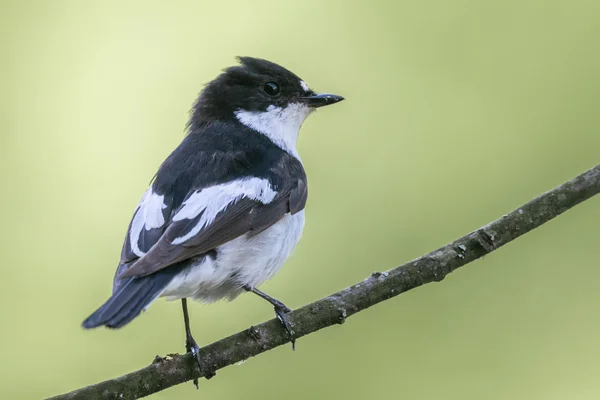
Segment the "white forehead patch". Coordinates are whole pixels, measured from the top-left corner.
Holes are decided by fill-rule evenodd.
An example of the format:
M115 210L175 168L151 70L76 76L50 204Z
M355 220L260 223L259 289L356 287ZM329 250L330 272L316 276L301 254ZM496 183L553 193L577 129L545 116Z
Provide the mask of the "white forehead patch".
M304 81L300 81L300 84L302 88L305 92L309 92L310 90L309 86Z

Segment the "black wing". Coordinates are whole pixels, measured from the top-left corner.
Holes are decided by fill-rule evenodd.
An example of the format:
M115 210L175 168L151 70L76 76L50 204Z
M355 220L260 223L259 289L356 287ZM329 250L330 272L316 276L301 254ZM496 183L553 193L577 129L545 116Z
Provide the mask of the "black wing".
M142 200L132 219L122 252L121 263L117 271L115 283L121 278L148 275L181 261L206 253L244 234L255 234L273 225L288 213L295 214L304 208L307 197L306 177L301 164L297 159L268 142L258 142L246 147L246 151L237 150L200 152L195 149L207 143L184 143L165 162L159 171L155 181ZM249 139L246 131L245 142ZM214 139L209 145L214 146ZM190 138L188 142L198 138Z
M252 195L244 195L227 202L214 217L207 215L210 206L197 205L198 215L187 213L185 207L192 207L191 203L186 204L173 217L171 222L154 246L144 255L122 274L121 277L144 276L156 272L173 264L210 251L229 241L247 233L254 234L261 232L277 222L287 213L295 213L303 209L307 196L306 184L301 179L286 190L277 194L267 202L262 198L257 199ZM223 188L229 188L224 184Z

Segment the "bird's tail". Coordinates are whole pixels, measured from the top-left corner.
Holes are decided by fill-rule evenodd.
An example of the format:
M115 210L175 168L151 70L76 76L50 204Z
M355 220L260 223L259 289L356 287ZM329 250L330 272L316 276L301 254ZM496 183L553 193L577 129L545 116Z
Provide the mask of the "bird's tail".
M119 328L124 326L136 317L152 303L164 290L174 277L176 271L168 268L157 273L142 277L132 277L120 282L118 288L108 300L98 309L84 321L82 325L85 329L89 329L101 326L105 326L111 328Z

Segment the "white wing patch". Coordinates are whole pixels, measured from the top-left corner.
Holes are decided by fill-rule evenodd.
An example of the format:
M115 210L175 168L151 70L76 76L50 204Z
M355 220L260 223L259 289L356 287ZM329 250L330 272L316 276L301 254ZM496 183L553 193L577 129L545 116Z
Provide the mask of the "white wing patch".
M138 242L143 228L144 229L148 230L162 227L165 222L162 210L167 207L164 203L164 196L154 193L150 187L145 193L141 200L131 226L130 237L131 249L139 258L146 254L139 249Z
M239 110L235 112L236 118L243 124L267 136L272 142L298 159L300 159L296 149L296 143L301 125L311 112L311 108L304 104L298 103L291 103L285 108L270 105L265 112L259 112Z
M185 235L174 239L171 244L180 244L188 240L196 235L205 227L211 224L219 213L224 210L227 206L244 197L259 201L264 204L268 204L273 200L277 193L273 190L268 180L255 177L252 177L213 186L192 193L172 219L178 221L195 218L202 213L197 225L191 231Z

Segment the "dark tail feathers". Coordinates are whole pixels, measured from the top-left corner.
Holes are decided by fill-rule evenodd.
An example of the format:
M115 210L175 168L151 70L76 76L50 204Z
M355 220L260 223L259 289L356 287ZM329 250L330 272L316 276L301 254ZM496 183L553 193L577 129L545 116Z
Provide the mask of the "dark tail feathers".
M120 287L103 305L84 321L82 325L86 330L100 326L106 326L110 328L119 328L127 324L141 313L152 301L156 299L167 286L179 270L178 268L166 269L154 274L142 277L127 278L125 282L120 282Z

